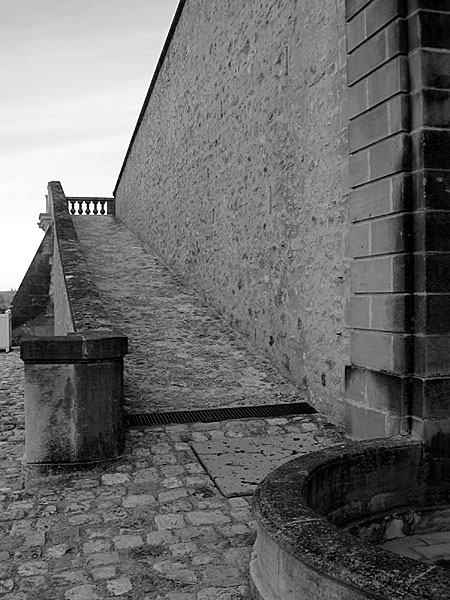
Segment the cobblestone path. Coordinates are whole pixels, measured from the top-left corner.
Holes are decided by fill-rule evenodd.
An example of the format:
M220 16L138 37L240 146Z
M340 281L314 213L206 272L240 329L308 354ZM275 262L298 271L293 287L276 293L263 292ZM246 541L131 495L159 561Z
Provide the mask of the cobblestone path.
M20 461L24 452L24 431L25 427L24 406L23 364L19 357L19 352L17 348L12 353L0 353L0 477L0 488L20 489Z
M223 497L193 451L221 439L228 448L266 438L299 440L299 453L343 442L342 433L328 424L322 415L175 425L127 430L125 453L117 460L87 472L43 480L31 488L23 489L21 481L21 461L24 451L24 400L23 367L17 347L10 353L0 353L0 600L103 600L117 598L132 600L249 600L248 563L256 529L250 510L250 495ZM130 232L112 218L78 217L74 219L87 262L105 302L106 325L115 325L130 337L130 351L125 366L127 411L134 412L275 403L304 399L296 388L288 382L238 334L204 306L197 295L184 287Z
M105 312L109 319L108 325L114 325L128 335L130 354L125 361L126 408L128 412L144 412L230 406L268 404L304 399L298 389L281 376L269 361L259 356L245 338L229 327L202 303L198 295L186 287L126 228L112 217L77 216L73 219L84 254L97 286L103 297Z
M176 425L127 431L126 451L120 459L101 468L56 480L51 478L30 489L22 489L20 481L20 461L24 448L23 368L17 347L12 353L0 353L0 600L103 600L116 598L131 600L249 600L248 563L255 535L249 497L223 498L193 453L191 443L211 440L249 438L266 435L301 436L305 450L310 446L325 446L342 442L340 433L328 425L321 415L294 418L249 420L204 424Z

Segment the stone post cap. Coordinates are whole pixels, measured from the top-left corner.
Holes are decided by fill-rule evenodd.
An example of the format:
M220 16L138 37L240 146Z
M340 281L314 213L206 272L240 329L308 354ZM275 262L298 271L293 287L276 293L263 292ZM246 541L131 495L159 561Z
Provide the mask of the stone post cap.
M128 337L120 332L112 330L93 330L83 332L71 333L66 336L51 336L30 338L23 340L20 349L20 357L26 363L69 363L92 362L107 360L122 359L128 352Z
M45 231L47 231L53 220L53 216L51 213L45 212L47 213L40 213L39 215L39 219L38 226Z

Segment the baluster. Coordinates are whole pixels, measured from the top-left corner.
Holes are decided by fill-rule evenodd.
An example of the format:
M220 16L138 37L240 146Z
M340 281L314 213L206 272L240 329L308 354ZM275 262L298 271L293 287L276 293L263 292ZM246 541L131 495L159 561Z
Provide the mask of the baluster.
M75 201L73 200L69 200L70 206L70 211L69 211L71 215L74 215L76 211L75 210Z
M98 215L98 201L96 201L98 200L94 201L94 205L93 212L94 215Z
M85 214L88 215L92 212L90 210L90 206L91 202L88 200L86 200L86 209Z
M101 215L105 215L105 202L104 200L100 200L101 209L100 212Z
M83 213L83 203L84 202L80 201L77 203L79 204L78 213L80 215L84 214Z

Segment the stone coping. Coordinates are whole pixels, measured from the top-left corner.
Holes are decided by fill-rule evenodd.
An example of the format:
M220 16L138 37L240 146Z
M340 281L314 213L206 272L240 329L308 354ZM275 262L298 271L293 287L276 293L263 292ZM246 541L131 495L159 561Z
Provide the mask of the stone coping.
M450 572L442 568L419 563L414 560L396 555L373 545L367 544L332 523L309 506L306 499L307 491L322 470L336 465L336 472L332 468L334 485L339 486L339 466L344 460L349 462L363 460L365 455L391 450L395 455L409 454L421 457L423 463L423 442L405 436L400 438L372 440L336 447L313 453L290 461L273 472L259 485L253 500L253 509L260 529L286 553L329 580L339 581L345 589L351 588L358 593L348 597L415 600L424 599L447 600L450 587Z
M111 330L99 330L95 331L72 333L65 336L54 336L31 338L24 340L21 345L20 352L21 359L26 363L40 364L56 363L54 364L88 362L119 359L123 358L128 351L128 337L122 334Z
M67 198L64 193L61 183L53 180L49 185L49 198L51 198L54 218L56 236L65 278L65 283L69 299L75 330L82 331L89 329L97 329L109 324L104 314L102 299L90 273L81 249L76 231L73 224L72 217L68 212L67 203Z

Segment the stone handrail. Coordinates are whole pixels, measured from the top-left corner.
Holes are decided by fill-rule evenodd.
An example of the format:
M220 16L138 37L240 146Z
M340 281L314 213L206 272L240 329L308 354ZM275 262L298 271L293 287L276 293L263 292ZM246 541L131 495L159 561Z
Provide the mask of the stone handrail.
M48 188L48 206L47 211L53 215L55 238L54 267L60 266L59 273L55 273L53 287L55 294L55 335L62 335L75 331L112 328L111 324L104 314L102 301L97 288L91 276L80 246L77 234L68 209L68 201L60 182L50 182ZM59 302L62 325L58 325L57 321L58 309L58 300L62 298L61 302ZM66 317L70 312L72 323L64 323Z
M71 215L98 215L102 216L115 214L115 198L95 197L67 197L68 206L68 210Z
M68 201L60 182L49 182L45 218L47 231L46 236L51 234L53 250L50 279L50 290L54 311L53 335L23 339L21 346L21 357L25 364L25 454L22 466L23 481L27 486L47 475L57 475L88 468L104 461L113 460L122 452L124 444L123 401L123 358L127 352L127 337L114 328L104 313L102 299L88 268L68 207ZM90 199L96 208L96 201L106 203L107 199Z

